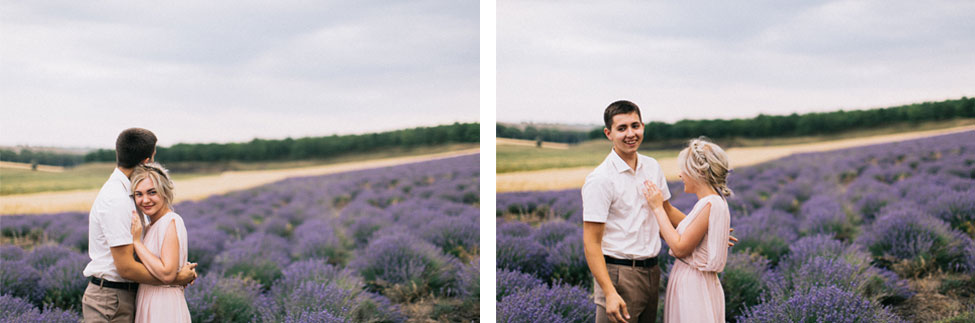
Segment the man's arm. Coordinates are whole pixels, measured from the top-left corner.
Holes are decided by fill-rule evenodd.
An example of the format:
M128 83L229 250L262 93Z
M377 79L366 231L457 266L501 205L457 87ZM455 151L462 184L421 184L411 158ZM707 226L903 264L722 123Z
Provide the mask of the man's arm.
M135 261L133 244L126 245L111 247L111 251L116 268L122 278L143 284L158 285L164 284L150 274L144 265ZM193 263L182 267L178 273L176 279L172 284L175 285L186 285L191 283L196 279L197 275L195 268L197 264Z
M606 298L606 302L605 306L608 318L612 321L624 322L630 318L625 303L616 290L609 276L607 266L601 248L602 237L605 229L605 223L591 222L584 222L584 246L587 263L596 281L602 289Z
M111 251L116 268L119 274L123 278L144 284L159 285L163 285L160 281L151 275L143 265L135 261L134 256L134 249L132 244L111 247Z

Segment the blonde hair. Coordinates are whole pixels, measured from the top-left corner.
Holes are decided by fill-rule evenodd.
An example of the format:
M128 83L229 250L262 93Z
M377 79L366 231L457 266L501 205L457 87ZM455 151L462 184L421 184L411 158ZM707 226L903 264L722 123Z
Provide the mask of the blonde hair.
M727 177L730 172L728 157L726 153L720 147L713 143L709 142L704 136L690 140L688 147L682 150L678 156L678 165L681 171L697 180L710 186L719 194L724 197L734 194L727 184Z
M140 182L148 178L151 179L154 184L157 193L161 195L168 208L172 210L172 202L174 198L173 192L174 188L174 183L169 179L168 171L163 166L155 162L137 165L130 177L131 183L133 193Z

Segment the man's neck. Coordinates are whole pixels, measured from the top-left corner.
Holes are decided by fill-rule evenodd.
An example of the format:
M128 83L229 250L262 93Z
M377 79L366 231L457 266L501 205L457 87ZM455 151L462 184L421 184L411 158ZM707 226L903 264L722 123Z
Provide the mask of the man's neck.
M131 177L131 175L134 171L134 168L126 168L119 166L117 166L117 169L121 171L126 177Z
M616 153L631 169L635 171L637 169L638 163L638 155L636 152L629 154L624 154L614 150Z

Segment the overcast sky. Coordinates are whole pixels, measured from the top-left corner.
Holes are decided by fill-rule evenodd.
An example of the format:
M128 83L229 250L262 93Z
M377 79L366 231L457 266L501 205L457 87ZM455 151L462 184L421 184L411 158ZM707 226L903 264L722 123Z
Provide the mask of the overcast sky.
M630 99L642 108L645 121L676 121L682 119L752 117L760 113L781 114L866 108L975 96L975 1L966 1L717 1L706 3L679 1L524 1L498 0L497 114L499 122L546 122L600 124L604 107L618 99Z
M474 1L186 1L143 2L121 1L25 1L1 0L0 9L0 145L20 144L111 148L119 131L136 126L154 130L163 146L181 142L217 142L371 132L478 120L478 30L478 3Z

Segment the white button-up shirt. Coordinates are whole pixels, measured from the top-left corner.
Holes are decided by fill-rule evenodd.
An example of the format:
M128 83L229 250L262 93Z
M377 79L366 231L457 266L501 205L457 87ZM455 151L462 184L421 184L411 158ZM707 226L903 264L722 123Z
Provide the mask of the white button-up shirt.
M654 183L661 189L665 201L671 197L664 174L658 162L653 158L638 154L637 166L634 170L612 150L604 161L588 176L582 189L583 207L583 221L588 222L606 223L602 240L602 253L615 258L640 260L657 256L661 248L661 239L659 235L659 226L656 220L650 213L650 209L643 194L644 181L648 180Z
M102 187L93 204L89 216L89 255L91 260L84 270L84 276L93 276L116 282L130 282L119 275L111 253L111 247L121 246L134 243L131 233L131 214L135 209L135 205L131 196L131 182L117 167L108 180Z

